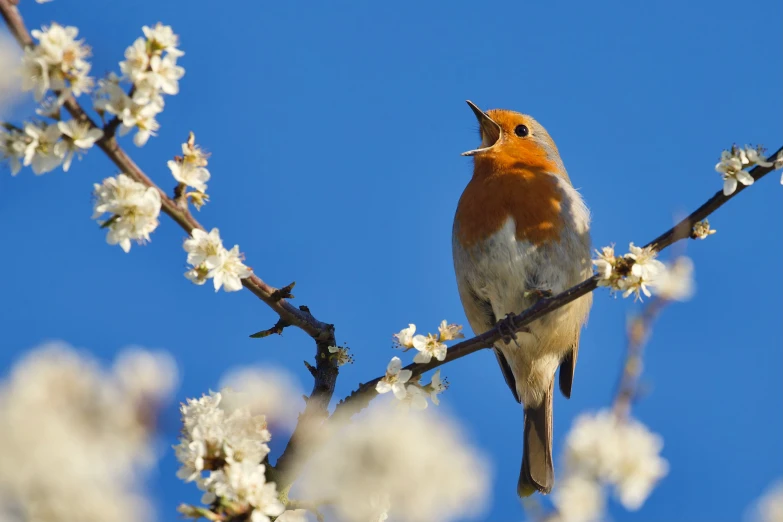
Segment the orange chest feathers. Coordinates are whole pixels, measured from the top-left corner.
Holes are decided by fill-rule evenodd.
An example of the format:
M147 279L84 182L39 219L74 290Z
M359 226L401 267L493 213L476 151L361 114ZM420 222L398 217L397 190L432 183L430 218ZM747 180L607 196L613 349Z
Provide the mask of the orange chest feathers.
M469 248L485 240L503 227L509 217L513 218L516 226L515 234L518 241L524 240L537 245L559 240L563 225L561 210L562 193L554 176L542 171L517 167L506 171L474 176L467 186L460 199L454 221L458 224L457 238L464 248Z

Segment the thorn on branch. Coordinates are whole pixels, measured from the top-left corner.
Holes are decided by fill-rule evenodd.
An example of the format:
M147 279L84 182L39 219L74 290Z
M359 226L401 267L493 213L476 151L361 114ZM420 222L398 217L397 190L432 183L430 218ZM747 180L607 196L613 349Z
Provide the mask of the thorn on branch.
M254 333L249 336L251 338L263 338L275 334L282 335L284 329L292 324L286 321L281 318L277 321L275 325L271 328Z
M275 290L270 296L274 301L278 301L282 299L291 299L295 297L290 291L295 287L295 281L282 288ZM302 309L302 307L299 308Z
M313 377L316 377L317 373L317 371L315 367L308 362L307 361L303 361L304 364Z

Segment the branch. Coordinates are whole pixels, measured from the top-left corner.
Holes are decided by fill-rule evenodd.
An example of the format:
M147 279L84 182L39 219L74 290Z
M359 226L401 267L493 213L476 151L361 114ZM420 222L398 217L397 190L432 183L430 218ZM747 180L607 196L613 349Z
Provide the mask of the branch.
M255 275L241 281L244 286L269 306L286 322L299 328L318 341L330 341L334 344L334 326L320 321L311 314L303 311L279 297L278 289L267 284ZM124 173L136 181L158 190L161 197L163 212L168 215L189 234L196 228L204 230L203 226L193 217L187 209L182 209L142 171L139 167L118 144L116 140L110 133L106 133L103 138L96 143L116 166ZM33 41L18 10L11 0L0 0L0 12L10 31L22 47L33 45ZM69 95L64 101L63 105L75 120L88 123L94 128L101 128L91 119L73 96Z
M683 220L645 246L653 246L656 251L661 251L678 241L690 237L694 225L708 216L748 187L740 184L732 195L726 196L720 191ZM597 289L598 277L594 276L555 296L541 299L532 306L513 318L514 332L519 332L532 322L557 309ZM416 376L480 350L491 347L507 333L509 328L503 328L503 334L497 326L482 334L449 347L445 361L433 360L426 364L413 363L405 367ZM348 418L365 408L376 395L375 386L382 376L362 384L352 393L338 404L332 417ZM775 166L767 167L757 166L748 172L757 181L773 170ZM782 146L767 159L772 162L783 149Z

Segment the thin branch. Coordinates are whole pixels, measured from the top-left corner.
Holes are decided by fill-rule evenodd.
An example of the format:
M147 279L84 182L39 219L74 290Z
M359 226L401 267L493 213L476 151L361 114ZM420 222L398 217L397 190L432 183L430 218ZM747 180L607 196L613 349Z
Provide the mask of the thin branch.
M270 467L270 473L280 477L280 490L288 490L298 471L300 459L294 459L295 450L301 446L301 442L313 428L328 417L328 407L333 395L339 367L329 358L328 347L337 344L334 333L334 325L317 320L306 306L294 307L287 300L293 287L293 283L281 289L270 286L254 274L248 278L242 280L243 285L277 313L283 323L300 328L313 338L317 344L316 365L312 372L314 376L314 387L306 402L306 407L299 420L283 455L278 460L278 470ZM161 197L162 211L169 216L189 234L194 229L205 229L194 217L187 208L183 209L147 176L119 145L112 133L107 133L96 143L121 171L136 181L157 190ZM17 9L11 0L0 0L0 13L17 41L24 47L33 45L33 41ZM76 121L90 124L94 128L100 128L88 115L73 96L69 95L62 103Z
M320 321L311 314L303 311L289 303L284 299L279 299L278 289L267 284L255 275L243 280L243 285L268 305L282 318L292 325L299 327L316 340L327 341L334 339L334 326ZM136 181L158 190L161 196L162 210L188 233L197 228L204 230L203 226L188 212L182 209L146 175L118 144L112 135L106 134L97 144L117 167L124 173ZM33 45L33 41L18 10L10 0L0 0L0 13L14 37L23 47ZM64 101L63 105L75 120L88 123L94 128L101 129L86 113L74 97L69 95Z
M661 251L680 240L690 238L693 225L704 219L748 187L740 184L732 195L726 196L720 191L688 216L645 246L653 246L657 251ZM537 319L597 289L598 277L594 276L555 296L543 299L513 318L514 330L518 332ZM496 327L482 334L454 345L448 349L447 355L444 361L433 360L426 364L411 364L405 367L416 376L480 350L491 347L508 332L508 328L501 329ZM332 417L347 418L364 409L376 395L375 386L384 376L380 376L359 386L356 390L338 404ZM749 172L756 182L775 168L757 166ZM767 159L772 162L783 149L782 146Z

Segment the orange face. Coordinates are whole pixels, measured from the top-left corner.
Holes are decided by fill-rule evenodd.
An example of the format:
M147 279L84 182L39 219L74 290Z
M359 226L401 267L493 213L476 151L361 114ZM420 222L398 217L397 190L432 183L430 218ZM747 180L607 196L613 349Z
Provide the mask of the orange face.
M474 173L460 200L456 217L459 224L459 240L466 248L476 245L500 229L509 217L514 219L517 240L525 240L535 245L558 240L562 226L561 204L562 194L558 187L556 176L567 177L559 165L556 147L547 133L532 117L506 110L492 110L485 113L469 102L479 121L482 140L481 147L462 154L474 157Z
M481 147L462 154L474 156L477 168L481 163L492 164L492 169L499 170L522 168L546 171L553 174L558 174L560 170L554 160L558 153L556 146L544 128L532 117L508 110L498 109L490 110L485 113L472 103L468 102L480 123Z

